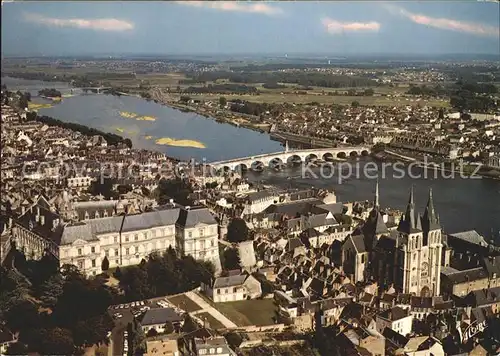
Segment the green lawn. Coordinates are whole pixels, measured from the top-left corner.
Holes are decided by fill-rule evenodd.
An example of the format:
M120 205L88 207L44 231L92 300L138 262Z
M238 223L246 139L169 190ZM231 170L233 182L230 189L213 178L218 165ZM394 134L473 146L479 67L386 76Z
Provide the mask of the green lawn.
M273 317L275 316L276 307L274 303L273 299L264 299L260 300L248 300L232 302L219 303L215 303L215 308L239 326L248 326L253 325L262 326L275 324Z
M184 294L180 294L172 297L167 297L167 300L176 306L183 310L187 311L188 313L203 309L201 307Z
M224 325L215 318L209 313L208 312L204 312L202 313L196 314L196 317L200 318L202 321L206 321L207 322L206 327L213 329L221 329L225 328Z

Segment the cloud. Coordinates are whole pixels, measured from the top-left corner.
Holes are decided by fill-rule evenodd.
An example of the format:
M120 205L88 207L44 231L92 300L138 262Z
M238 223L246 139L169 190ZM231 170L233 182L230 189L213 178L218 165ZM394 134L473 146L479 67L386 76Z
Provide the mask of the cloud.
M386 5L385 7L394 14L397 14L403 16L413 22L419 24L441 29L452 31L467 33L479 36L489 36L498 37L500 32L500 28L495 26L485 25L478 23L463 21L445 18L430 17L430 16L410 12L403 8L392 5Z
M48 26L57 27L70 27L84 29L89 29L103 31L113 31L115 32L131 30L134 28L134 24L130 22L118 19L110 18L93 19L71 18L64 19L47 17L39 14L28 13L24 15L25 20Z
M341 22L328 18L323 18L322 23L325 27L328 32L334 34L345 32L375 32L379 30L381 26L378 22L370 21L372 22Z
M282 9L269 5L265 3L255 3L251 4L239 2L227 1L176 1L177 4L195 7L204 8L209 8L222 11L235 12L255 13L258 14L269 15L269 16L281 14L283 13Z

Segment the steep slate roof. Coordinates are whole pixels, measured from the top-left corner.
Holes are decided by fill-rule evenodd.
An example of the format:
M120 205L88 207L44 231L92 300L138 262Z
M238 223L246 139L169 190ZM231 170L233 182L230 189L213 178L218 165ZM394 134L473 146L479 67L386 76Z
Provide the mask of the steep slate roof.
M62 232L60 243L61 245L70 244L79 239L90 241L96 238L96 235L111 233L119 233L123 216L116 216L114 217L95 219L65 226ZM125 218L122 232L146 229L158 226L174 225L179 216L179 209L164 209L132 215L126 215Z
M216 278L214 284L213 289L218 288L224 288L243 285L242 284L244 283L248 276L246 275L235 275L237 276L222 277Z
M178 218L177 223L179 225L187 228L194 227L199 224L217 224L217 222L213 216L208 209L204 208L200 208L196 209L190 209L188 210L184 209L180 209Z
M470 231L461 232L459 233L449 234L449 236L474 244L482 246L487 246L488 244L485 240L483 236L482 236L474 230L470 230Z
M355 249L356 249L357 253L363 253L367 252L365 245L365 243L364 236L360 235L356 235L354 236L350 236L350 238L353 244Z

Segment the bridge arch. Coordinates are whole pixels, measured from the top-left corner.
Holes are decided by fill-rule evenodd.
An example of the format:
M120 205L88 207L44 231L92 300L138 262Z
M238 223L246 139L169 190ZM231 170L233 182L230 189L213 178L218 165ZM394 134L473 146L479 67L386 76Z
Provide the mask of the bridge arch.
M361 152L361 155L364 156L368 156L369 155L369 151L365 149L364 148Z
M268 167L270 168L274 168L278 166L280 166L284 164L283 160L279 157L275 157L270 160L269 159Z
M287 158L287 162L286 162L289 166L298 165L302 163L302 159L300 155L296 154L292 154Z
M327 152L323 154L322 158L323 160L328 162L329 160L330 162L334 160L334 157L332 153L331 152Z
M351 151L349 154L350 157L356 157L358 156L358 152L356 151Z
M337 158L345 159L347 158L347 154L345 152L341 151L337 153Z
M252 170L257 171L261 171L263 170L265 166L264 162L260 160L255 160L257 161L252 162L251 167Z
M241 174L247 171L248 171L249 167L244 163L239 163L234 166L234 170L238 173Z
M307 163L312 161L318 159L318 155L315 154L315 153L312 153L308 154L305 158L305 162Z

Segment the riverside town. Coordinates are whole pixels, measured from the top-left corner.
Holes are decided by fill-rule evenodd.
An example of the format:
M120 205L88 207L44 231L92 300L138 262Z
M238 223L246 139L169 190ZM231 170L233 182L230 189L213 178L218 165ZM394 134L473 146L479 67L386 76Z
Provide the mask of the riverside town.
M500 4L496 2L270 2L262 1L84 2L29 2L2 2L0 258L0 355L199 356L391 356L500 355Z

